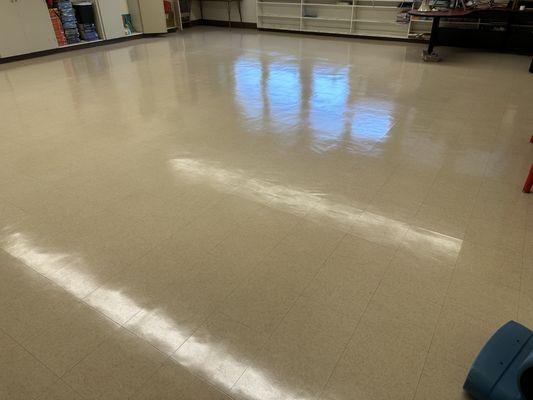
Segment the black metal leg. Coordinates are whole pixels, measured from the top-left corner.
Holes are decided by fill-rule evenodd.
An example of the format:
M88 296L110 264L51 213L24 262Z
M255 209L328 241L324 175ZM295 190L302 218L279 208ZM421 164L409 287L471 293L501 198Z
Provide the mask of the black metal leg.
M202 0L200 0L199 3L201 16L201 20L205 19L204 18L203 11L203 4Z
M439 28L440 22L440 17L434 17L433 20L431 30L430 38L427 51L429 55L433 54L434 47L437 43L438 39Z
M529 68L529 72L532 73L533 73L533 58Z
M239 0L237 0L238 9L240 21L241 23L241 28L243 23L241 8L241 1Z
M439 27L440 21L440 17L434 17L432 24L430 37L427 50L423 52L423 61L440 61L440 58L437 53L434 52L434 48L438 41Z
M228 19L229 28L230 27L231 29L231 0L230 0L228 1L227 2Z

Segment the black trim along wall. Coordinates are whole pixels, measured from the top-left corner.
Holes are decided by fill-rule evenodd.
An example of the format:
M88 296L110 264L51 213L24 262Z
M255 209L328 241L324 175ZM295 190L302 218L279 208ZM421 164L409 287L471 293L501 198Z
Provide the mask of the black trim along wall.
M74 46L68 46L37 52L9 57L4 58L0 58L0 64L23 60L59 53L100 46L133 40L149 36L157 36L157 34L140 34L121 38L89 42ZM480 48L487 48L494 44L494 41L487 42L486 38L476 37L474 41L468 40L464 30L460 30L462 40L457 41L456 36L460 33L456 33L457 29L450 29L451 33L444 29L439 38L439 45L444 45ZM379 40L411 42L425 42L425 40L409 38L392 38L337 34L333 33L311 32L297 32L298 34L328 36L341 37L352 37ZM185 28L199 25L223 27L229 27L228 21L214 20L204 20L191 21L183 24ZM525 48L514 48L507 46L506 51L522 53L529 53L532 51L530 47L533 42L531 39L531 31L526 34L521 36L517 40L523 36L527 36ZM231 26L233 28L258 29L256 23L232 21ZM259 30L265 31L295 33L294 31L288 31L267 29L259 28ZM500 46L499 51L503 50Z

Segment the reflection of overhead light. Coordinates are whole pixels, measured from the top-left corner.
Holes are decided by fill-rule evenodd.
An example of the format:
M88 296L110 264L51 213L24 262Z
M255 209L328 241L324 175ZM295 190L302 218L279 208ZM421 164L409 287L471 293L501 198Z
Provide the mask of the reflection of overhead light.
M98 281L86 271L88 267L81 256L64 253L49 253L33 244L31 240L23 233L12 233L2 240L3 249L8 253L55 283L77 298L85 301L98 311L116 320L125 314L136 315L141 312L150 314L150 318L137 320L130 326L140 333L140 336L165 352L172 352L189 337L163 310L150 310L141 306L123 291L111 288L101 287ZM213 366L222 365L228 370L239 371L239 375L247 368L248 360L238 360L228 352L231 350L216 343L194 341L192 337L188 343L186 351L178 353L173 359L183 366L205 376L207 380L217 384L228 393L236 381L225 379L225 374ZM291 390L282 388L268 378L266 374L252 366L248 366L247 373L254 378L254 386L239 388L250 399L258 400L275 399L291 399L306 400L291 394ZM98 295L89 299L84 297L98 287Z
M168 161L173 170L192 180L204 180L219 190L233 193L252 200L288 211L294 211L310 217L324 218L339 225L348 224L362 231L385 227L392 232L391 241L402 237L404 242L410 249L425 248L438 255L457 255L463 241L435 232L410 226L400 221L367 212L352 206L328 200L322 194L275 184L246 176L245 172L227 170L199 160L182 158ZM128 327L132 328L156 347L168 353L174 351L190 335L161 309L149 309L140 305L122 289L103 286L90 272L89 267L81 255L58 252L51 253L37 246L23 233L13 233L2 239L3 249L52 281L77 298L82 299L100 312L118 321L124 315L136 316L140 313L149 314L151 318L136 318ZM207 341L198 341L191 338L183 349L174 355L173 359L181 365L204 377L226 391L231 391L236 379L226 371L246 371L247 384L236 388L249 399L262 400L275 399L307 400L291 389L280 386L263 371L252 365L248 366L250 360L237 359L226 347ZM98 296L87 296L98 287ZM226 372L214 367L222 365ZM411 228L406 236L399 235Z
M205 180L217 189L233 193L257 202L276 207L286 211L304 214L309 218L317 217L326 219L341 226L350 226L358 232L370 232L377 228L384 228L390 233L385 239L392 241L403 239L403 235L411 226L403 222L380 215L368 212L353 206L332 201L320 194L296 188L292 188L248 177L243 171L229 171L199 160L185 158L169 160L172 168L179 173L193 180ZM428 230L419 228L409 230L409 240L418 242L425 245L430 244L431 248L445 256L458 254L462 244L462 240Z
M31 240L25 235L21 233L13 233L3 240L3 249L10 254L23 262L39 273L45 276L70 293L79 298L83 298L99 286L92 277L80 272L80 269L86 269L83 259L79 255L64 253L50 253L32 245Z

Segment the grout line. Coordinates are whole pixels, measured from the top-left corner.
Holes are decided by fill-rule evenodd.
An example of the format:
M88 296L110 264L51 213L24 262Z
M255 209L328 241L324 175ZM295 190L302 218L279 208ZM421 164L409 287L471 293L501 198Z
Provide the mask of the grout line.
M340 362L348 351L348 347L352 341L363 318L372 300L380 287L382 282L385 277L386 273L390 270L392 262L399 250L400 246L398 246L395 250L393 255L389 261L385 270L376 287L370 296L349 338L346 342L335 363L326 381L323 386L320 390L319 394L319 398L321 398L336 370Z
M57 378L50 385L45 388L45 390L49 389L58 379L62 378L57 374L42 361L24 346L24 344L20 342L13 337L2 328L0 326L0 332L1 332L15 343L15 346L18 346L32 358L36 361L52 374L54 376Z
M123 326L127 321L121 324L88 303L85 300L89 295L99 288L103 286L105 282L83 298L78 298L49 277L36 270L31 266L21 260L19 260L21 264L25 266L35 273L43 277L52 284L83 304L103 317L114 325L124 329L130 333L131 333L151 346L160 353L165 355L167 355L147 341L125 327ZM13 338L0 328L5 334L11 338L33 357L60 379L67 375L79 364L95 351L99 347L108 340L112 332L109 333L94 349L79 360L63 374L60 376L53 371L43 362L34 355L20 343ZM134 260L131 261L130 264L137 261L158 246L154 245L150 249ZM184 228L193 223L193 219L190 222L184 225ZM217 200L213 205L219 202L221 200ZM120 271L125 271L126 266ZM204 212L206 212L208 207L205 208ZM163 240L168 240L172 235L171 236ZM1 251L9 254L2 249Z
M168 356L165 361L168 360L173 359L173 357L186 342L215 314L220 313L226 316L238 324L242 325L251 330L257 332L255 329L248 326L244 323L235 319L219 309L221 307L217 307L212 310L184 341L180 345L177 349ZM249 367L246 367L230 388L229 392L222 390L211 383L208 379L201 375L187 369L189 373L205 382L230 398L233 398L230 391L244 374ZM271 249L267 251L256 260L257 264L261 264L274 250L301 222L298 222L284 235L273 245ZM243 285L247 283L247 278L253 274L253 271L250 271L243 280L232 289L220 302L221 304ZM266 337L264 342L259 350L261 350L268 340ZM226 238L229 237L230 233ZM223 238L220 243L224 240Z
M348 233L344 233L331 251L326 257L321 266L317 271L313 277L309 279L308 285L302 288L299 293L290 304L286 311L280 319L277 325L271 330L270 334L266 335L264 342L259 350L262 351L281 325L287 316L301 297L303 293L322 269L332 255L338 247L343 239ZM232 390L248 369L248 366L240 376L231 387ZM304 222L298 222L285 237L288 237L291 232L296 229L299 224ZM310 209L305 215L311 211Z
M460 256L462 247L458 253L454 265L452 274L449 281L442 301L437 319L432 334L427 351L422 364L421 367L416 386L411 399L414 400L418 391L422 377L433 343L439 324L441 320L444 309L447 304L447 300L448 294L452 285L457 270L457 266ZM469 222L474 211L474 206L472 206L467 218L466 218ZM481 185L479 185L475 198L476 200L479 195L481 189ZM466 236L466 230L468 227L468 223L465 229L465 238Z
M416 385L413 395L411 399L414 400L416 396L422 377L433 342L445 307L447 303L446 302L446 298L452 284L454 278L458 260L458 257L454 264L453 271L448 283L442 303L440 305L439 311L428 346L423 362L421 366Z

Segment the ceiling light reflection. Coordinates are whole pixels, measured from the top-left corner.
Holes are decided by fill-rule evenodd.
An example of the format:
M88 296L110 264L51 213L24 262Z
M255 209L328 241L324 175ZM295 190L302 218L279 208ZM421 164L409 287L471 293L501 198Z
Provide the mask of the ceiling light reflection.
M308 218L323 218L344 228L348 225L357 232L364 233L380 229L388 232L383 239L394 242L403 239L403 234L412 227L407 223L383 216L368 212L364 212L361 208L329 200L323 194L285 186L272 183L247 176L244 171L237 170L231 171L203 161L189 158L181 158L169 160L172 169L189 179L207 181L214 187L266 205L274 206L284 211L306 214ZM425 229L410 229L409 240L417 242L421 245L429 244L434 252L439 252L444 256L454 256L458 254L462 244L462 240Z
M52 281L77 298L86 302L100 312L108 316L116 322L123 324L128 322L122 319L124 315L149 315L149 318L132 318L132 322L125 326L167 354L172 353L191 335L187 330L183 329L161 309L149 309L140 305L124 291L102 285L87 271L88 266L79 255L73 255L66 253L50 253L36 245L27 235L19 232L8 235L2 241L2 249ZM290 389L280 387L264 373L250 364L250 360L240 356L241 360L236 359L229 349L216 343L205 341L200 342L191 337L186 350L173 358L179 364L201 375L224 391L229 392L235 382L246 369L254 379L254 385L238 389L242 394L253 400L278 399L290 399L307 400L295 396ZM98 296L86 296L97 288ZM227 173L218 174L219 178L227 177Z

